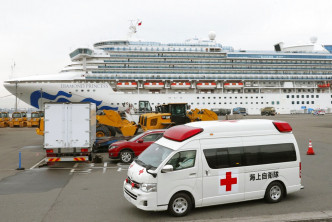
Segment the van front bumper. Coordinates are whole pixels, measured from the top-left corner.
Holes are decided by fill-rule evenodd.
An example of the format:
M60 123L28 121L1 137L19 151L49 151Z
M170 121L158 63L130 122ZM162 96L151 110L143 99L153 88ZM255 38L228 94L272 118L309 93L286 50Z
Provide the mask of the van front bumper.
M124 196L127 200L138 208L147 211L160 211L167 210L168 206L167 205L157 206L157 192L151 192L147 193L142 191L141 190L136 188L132 188L130 184L129 184L124 181L123 192L124 192Z

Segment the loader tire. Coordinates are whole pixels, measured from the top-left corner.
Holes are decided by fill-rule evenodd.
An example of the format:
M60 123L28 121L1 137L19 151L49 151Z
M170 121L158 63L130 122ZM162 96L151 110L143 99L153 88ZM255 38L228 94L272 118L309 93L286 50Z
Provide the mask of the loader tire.
M112 136L115 136L117 132L115 127L111 126L107 126L110 132L111 137ZM121 134L121 131L120 132Z
M103 125L99 125L96 129L96 137L103 137L108 136L110 135L110 131L107 126Z

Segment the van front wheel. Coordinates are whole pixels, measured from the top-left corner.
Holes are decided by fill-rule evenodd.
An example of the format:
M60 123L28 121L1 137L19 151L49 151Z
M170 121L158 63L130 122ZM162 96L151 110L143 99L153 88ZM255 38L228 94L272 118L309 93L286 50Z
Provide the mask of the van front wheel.
M190 197L185 193L176 193L171 199L169 203L168 210L171 215L178 217L184 216L188 214L192 207L192 202Z
M267 188L265 195L265 200L270 203L276 203L281 201L284 195L284 189L283 185L279 182L272 182Z

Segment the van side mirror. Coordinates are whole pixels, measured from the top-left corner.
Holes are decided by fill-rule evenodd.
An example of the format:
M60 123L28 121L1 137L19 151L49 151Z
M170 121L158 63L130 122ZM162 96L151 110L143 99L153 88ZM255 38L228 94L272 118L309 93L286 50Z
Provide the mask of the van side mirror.
M162 168L161 172L163 173L172 172L173 170L173 166L171 165L166 165Z
M144 141L143 139L140 139L136 142L141 143L145 142Z

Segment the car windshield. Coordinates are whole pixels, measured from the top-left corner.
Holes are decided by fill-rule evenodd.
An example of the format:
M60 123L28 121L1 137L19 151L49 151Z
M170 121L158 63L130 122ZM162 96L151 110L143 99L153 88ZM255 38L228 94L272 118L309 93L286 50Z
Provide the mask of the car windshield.
M148 167L153 170L157 168L169 155L169 154L173 152L173 150L165 147L155 143L151 145L148 148L142 152L135 161L138 164L144 167Z

